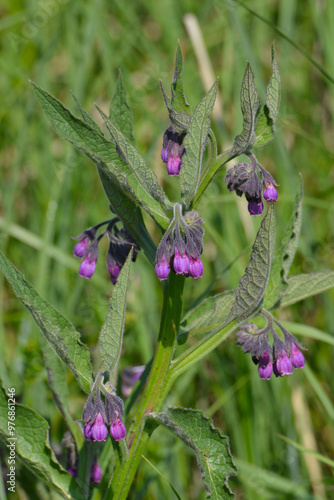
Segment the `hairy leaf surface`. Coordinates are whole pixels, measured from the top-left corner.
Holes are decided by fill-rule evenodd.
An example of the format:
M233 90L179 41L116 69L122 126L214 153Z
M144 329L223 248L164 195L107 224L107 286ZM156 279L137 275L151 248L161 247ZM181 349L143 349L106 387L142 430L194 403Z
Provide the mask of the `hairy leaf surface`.
M285 307L325 291L334 287L334 271L322 271L313 273L294 275L287 278L287 286L281 295L281 298L276 302L272 308Z
M76 500L84 500L84 496L77 482L70 473L63 469L57 460L49 444L49 426L46 420L33 410L25 406L16 403L15 408L15 422L14 441L10 441L11 436L8 429L8 397L2 387L0 387L0 437L3 442L4 446L15 443L15 454L19 460L23 462L26 467L65 498Z
M230 311L235 299L234 291L230 290L205 299L196 307L187 313L181 322L181 326L179 334L179 338L190 335L200 335L209 333L220 326L223 327L228 319Z
M247 65L246 70L243 78L240 97L241 101L241 109L243 116L243 131L235 138L229 158L231 158L239 155L246 151L253 145L255 138L254 132L260 103L260 99L256 88L254 74L248 62Z
M124 158L116 148L114 141L110 142L97 130L82 120L76 117L59 101L51 95L36 85L32 84L37 97L41 104L45 113L58 135L72 143L75 147L84 152L97 166L99 170L103 169L106 173L107 178L117 183L127 196L156 220L162 227L167 228L169 224L169 220L164 211L164 205L167 200L153 173L145 163L145 176L138 171L133 171ZM130 147L137 151L122 134L118 131ZM146 174L148 181L148 185L144 184ZM158 196L156 200L154 193L150 189Z
M266 214L263 219L255 240L250 258L250 261L246 269L245 274L241 279L238 286L235 290L235 299L230 316L243 318L247 316L259 306L262 302L263 296L266 289L269 278L272 258L275 245L275 216L273 203L270 203Z
M267 86L266 93L266 98L265 105L261 108L255 130L256 142L255 140L254 146L262 146L268 143L274 137L276 116L278 112L280 101L280 74L276 60L275 47L273 43L272 48L271 60L272 66L272 73Z
M0 251L0 268L11 285L15 294L22 302L31 313L41 331L54 350L74 374L83 390L88 393L90 392L90 387L93 377L90 361L90 355L87 346L80 341L80 335L70 321L62 315L50 304L45 299L41 297L33 287L5 256Z
M111 101L110 106L109 117L113 124L127 137L131 144L135 144L135 139L133 131L134 127L133 126L134 119L132 110L128 102L126 88L123 79L121 71L120 70L114 94Z
M182 166L180 172L180 181L182 198L187 206L189 206L196 192L200 180L203 155L206 145L211 123L210 117L216 97L218 86L218 79L209 91L196 107L191 117L185 138L183 144L185 148L185 152L182 158Z
M280 297L287 284L287 278L297 249L301 225L302 219L302 207L303 189L302 180L301 178L298 188L292 214L284 233L281 246L274 255L270 277L263 306L268 309L273 307Z
M191 108L187 101L184 91L184 87L182 78L183 62L182 54L179 42L176 51L175 62L175 66L171 88L171 107L175 110L187 114L191 114Z
M202 475L202 479L207 493L206 498L213 500L227 500L235 497L228 485L229 476L237 474L237 469L234 464L230 451L228 438L221 433L221 431L213 427L211 419L207 418L202 412L198 410L179 408L169 408L165 413L151 414L147 414L148 418L152 418L155 422L164 426L170 430L188 446L194 450Z
M119 275L111 295L109 308L105 322L102 327L99 337L98 343L100 355L102 362L101 370L112 372L117 365L121 352L122 347L126 308L127 294L129 284L130 268L133 251L131 250L123 267Z

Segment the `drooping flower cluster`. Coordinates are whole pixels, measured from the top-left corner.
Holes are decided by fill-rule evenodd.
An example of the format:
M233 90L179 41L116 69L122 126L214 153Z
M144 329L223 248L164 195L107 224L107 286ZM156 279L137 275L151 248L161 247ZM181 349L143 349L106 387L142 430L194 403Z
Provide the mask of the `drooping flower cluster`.
M174 217L169 227L163 237L157 250L155 272L159 279L165 280L170 273L171 269L177 274L182 274L187 277L190 276L196 279L202 277L203 273L203 264L200 257L203 251L203 221L196 212L192 211L182 216L182 207L179 203L174 205Z
M108 434L108 427L110 427L110 434L113 439L117 441L126 438L126 429L122 420L124 409L123 400L111 392L106 386L102 384L100 377L97 377L96 381L88 398L83 411L84 431L84 435L87 440L98 441L106 441ZM104 396L104 402L101 397L101 391Z
M182 143L186 133L177 133L171 124L165 132L163 138L163 144L161 153L161 157L162 161L166 164L167 172L170 176L178 176L180 172L181 164L181 159L185 151L185 149Z
M278 193L276 188L277 184L273 177L265 170L263 166L258 163L254 156L250 153L251 163L246 162L242 162L229 169L225 178L225 181L230 192L235 191L238 196L242 196L244 193L248 203L248 210L251 215L261 215L263 210L263 205L262 196L267 202L271 201L276 202L278 197ZM264 191L262 192L264 185Z
M79 240L74 247L74 256L82 259L79 269L79 275L89 280L94 274L99 254L99 243L106 234L109 240L109 249L106 258L107 265L112 283L115 285L120 272L132 247L133 249L132 261L135 261L138 252L140 248L125 228L119 230L116 224L120 221L117 217L98 224L86 230L77 237L72 239ZM108 226L98 237L97 234L98 229L106 224Z
M284 328L278 321L274 320L276 324L283 333L284 341L278 335L274 327L272 319L267 317L268 322L265 328L259 330L256 325L248 323L240 328L242 329L237 333L238 339L238 345L241 346L245 353L251 353L254 364L258 365L258 372L261 379L270 379L273 372L276 377L292 374L293 368L302 368L305 363L305 359L300 349L304 349L297 339ZM269 340L270 334L272 338L272 345Z

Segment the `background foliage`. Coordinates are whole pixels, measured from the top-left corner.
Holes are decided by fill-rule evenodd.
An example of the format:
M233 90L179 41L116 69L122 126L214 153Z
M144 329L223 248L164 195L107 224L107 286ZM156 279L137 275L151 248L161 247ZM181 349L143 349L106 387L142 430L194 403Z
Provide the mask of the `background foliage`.
M222 107L214 114L213 129L220 140L219 149L227 149L242 125L239 100L240 86L247 59L252 66L262 101L270 71L270 46L274 38L282 80L282 98L274 142L256 154L262 164L272 172L280 186L277 208L277 242L289 218L300 171L304 179L304 212L299 249L292 270L293 274L334 268L334 154L333 137L334 85L309 59L275 30L274 26L302 47L334 77L334 3L328 0L301 2L294 0L249 1L246 6L272 23L271 27L237 2L182 0L128 2L45 0L24 2L4 0L0 6L1 54L0 63L1 211L0 215L1 249L51 303L71 319L95 354L96 337L107 314L111 285L102 256L92 281L77 278L78 261L71 257L73 245L71 237L108 216L108 206L93 163L53 133L27 81L31 79L75 110L70 90L102 126L93 102L107 113L120 67L135 116L135 132L139 147L174 201L176 182L168 177L160 159L162 135L169 123L157 80L161 79L167 89L173 69L176 41L180 39L185 60L183 76L187 96L192 107L201 99L206 89L204 59L198 60L183 17L191 12L198 18L215 77L219 76ZM332 358L333 335L324 342L315 340L315 328L334 335L333 290L278 312L281 320L290 322L290 332L298 334L307 348L307 366L290 377L265 382L258 379L257 371L233 341L221 346L177 382L167 403L202 409L228 436L241 473L230 481L240 499L332 498L333 492L333 469L281 439L282 435L326 457L334 455ZM210 186L198 209L205 222L204 277L199 281L189 280L186 284L186 308L199 293L217 293L236 286L248 262L252 242L261 221L248 216L246 202L227 193L222 171ZM57 455L62 453L60 443L66 428L49 391L39 343L40 332L1 278L0 374L8 387L15 387L20 401L38 410L51 423L51 443ZM205 497L193 454L161 427L153 435L147 456L165 478L143 460L132 498L167 499L173 496L167 478L182 498L200 499ZM161 287L143 254L132 268L121 367L149 362L157 335ZM35 481L21 467L18 480L34 498L48 497L44 485ZM80 419L84 398L72 375L68 374L72 416ZM146 222L154 233L151 220Z

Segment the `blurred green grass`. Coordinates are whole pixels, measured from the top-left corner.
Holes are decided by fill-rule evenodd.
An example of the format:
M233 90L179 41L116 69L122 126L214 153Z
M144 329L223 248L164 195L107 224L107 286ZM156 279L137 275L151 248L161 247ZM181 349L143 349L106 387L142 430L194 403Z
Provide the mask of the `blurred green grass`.
M275 38L282 79L282 98L275 140L257 154L260 161L271 171L280 185L280 196L277 204L278 238L282 233L290 214L299 171L303 176L305 188L303 228L293 272L307 272L334 268L334 147L333 136L334 87L305 57L272 28L232 1L165 0L162 4L148 0L129 2L99 0L69 2L65 0L5 1L0 5L0 91L1 189L0 235L1 249L47 299L73 321L92 350L105 315L111 288L102 255L94 278L88 282L77 277L78 263L71 257L73 245L71 238L108 215L108 205L92 163L54 135L28 83L30 78L76 111L70 96L70 89L95 117L94 102L107 109L121 67L135 117L135 132L139 147L172 197L176 198L175 180L168 179L160 160L161 139L169 120L159 91L159 78L168 87L172 74L176 43L179 38L185 58L184 77L186 94L193 107L205 93L194 50L182 20L189 11L197 16L214 71L220 78L223 123L212 123L221 149L226 149L241 128L239 93L246 60L251 62L262 97L270 71L270 45ZM307 349L308 370L296 372L291 378L261 382L253 365L230 340L176 384L168 403L205 409L230 438L232 452L237 456L241 475L231 481L239 499L333 498L333 470L321 464L322 477L312 477L304 455L279 439L278 433L301 443L306 434L293 403L300 388L310 419L309 429L321 454L334 457L333 408L332 346L302 337ZM185 309L213 282L210 294L234 287L243 273L259 221L248 218L244 224L245 204L226 192L223 171L215 179L198 209L205 222L205 275L201 281L186 282ZM2 290L0 336L1 375L7 385L15 386L22 402L39 410L51 422L51 442L59 446L65 428L49 393L39 345L39 332L0 276ZM330 1L252 0L246 4L306 49L333 77L334 73L334 3ZM152 356L158 329L161 287L142 254L133 267L121 366L147 363ZM157 430L146 455L185 500L205 498L192 455L163 430ZM281 319L312 326L334 334L333 290L280 312ZM174 497L168 485L146 462L140 469L131 498L166 499ZM79 419L84 400L70 376L73 416ZM43 498L43 486L37 486L36 498Z

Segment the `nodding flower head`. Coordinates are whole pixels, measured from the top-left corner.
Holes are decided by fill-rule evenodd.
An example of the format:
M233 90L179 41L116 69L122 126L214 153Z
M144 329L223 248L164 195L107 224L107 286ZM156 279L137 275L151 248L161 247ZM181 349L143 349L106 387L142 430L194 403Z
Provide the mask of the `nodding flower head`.
M79 275L87 279L91 278L95 271L99 253L99 242L107 233L109 238L109 250L107 254L107 265L112 283L116 284L117 279L121 269L132 247L133 249L132 260L135 261L138 252L140 248L125 228L117 229L117 223L121 221L117 217L103 222L86 230L75 239L80 241L74 246L74 255L82 259L79 269ZM107 228L97 237L97 233L98 229L107 224Z
M263 210L262 192L263 184L265 188L263 194L264 199L267 201L277 201L278 194L275 185L277 185L273 177L265 170L263 166L258 163L253 154L250 153L249 156L251 160L251 163L245 162L240 162L228 170L225 179L229 191L235 191L238 196L242 196L244 194L248 202L248 210L250 214L254 216L262 214Z
M84 435L87 440L98 441L106 441L108 434L108 425L112 436L114 431L117 436L126 435L125 427L121 419L124 411L124 407L122 399L115 395L109 383L103 384L103 377L101 374L97 376L83 411L84 429ZM116 424L117 430L113 431ZM122 436L117 439L123 439ZM118 422L121 421L122 425Z
M98 258L99 251L98 246L98 242L96 241L90 245L86 251L87 252L84 257L79 267L79 276L89 279L92 277L95 271L96 265Z
M135 261L140 248L125 228L118 230L115 226L107 230L109 241L109 248L106 259L109 272L112 283L115 285L120 272L132 248L133 250L132 257L132 261Z
M273 372L276 377L280 377L292 374L293 368L303 368L305 360L303 355L299 349L304 349L294 336L287 331L277 320L263 312L267 320L267 324L263 329L259 330L257 326L249 323L241 327L241 329L238 333L238 345L242 347L245 353L251 353L253 362L258 365L258 372L261 379L265 380L269 380ZM284 340L279 337L274 327L274 323L279 327L283 334ZM272 346L269 340L270 335L272 339Z
M175 204L174 209L174 216L158 247L157 252L155 271L159 279L163 280L167 278L171 269L177 274L187 276L191 276L196 279L202 277L203 273L203 265L200 256L203 251L203 221L196 212L192 211L182 215L182 208L180 204Z
M182 143L185 135L184 133L177 133L171 125L164 133L162 150L161 153L161 157L162 161L166 164L168 174L171 176L175 176L179 175L182 161L180 161L185 151L184 147Z

